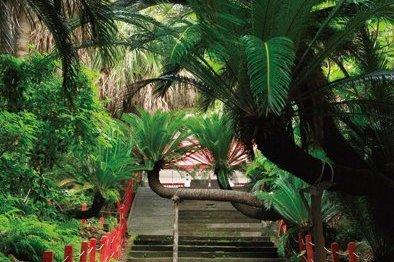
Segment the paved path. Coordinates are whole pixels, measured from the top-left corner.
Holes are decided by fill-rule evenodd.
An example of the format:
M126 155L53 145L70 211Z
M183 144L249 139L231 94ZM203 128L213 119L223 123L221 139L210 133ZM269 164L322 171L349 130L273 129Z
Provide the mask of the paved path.
M143 234L148 235L172 235L173 215L172 202L171 200L162 198L156 194L148 187L139 187L129 216L128 224L129 234L132 236Z

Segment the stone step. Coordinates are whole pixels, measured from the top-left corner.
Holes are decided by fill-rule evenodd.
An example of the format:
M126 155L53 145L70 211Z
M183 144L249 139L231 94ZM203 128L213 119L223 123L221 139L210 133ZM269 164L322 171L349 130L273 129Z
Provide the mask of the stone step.
M255 228L230 228L210 227L197 227L193 228L187 227L181 227L180 225L179 230L179 234L182 235L186 235L190 232L191 232L203 235L206 233L209 233L213 231L219 233L227 232L231 234L232 233L236 234L240 232L254 232L259 233L260 231Z
M223 237L213 236L209 237L205 236L179 236L179 241L192 240L197 240L209 242L215 241L214 242L222 241L220 242L237 242L241 241L256 242L269 242L270 238L266 236L250 237L239 237L229 236ZM135 237L135 240L143 241L150 240L165 240L172 241L173 237L170 235L139 235Z
M180 220L184 219L188 220L193 219L193 220L206 219L213 219L211 218L220 219L240 219L245 221L249 221L253 222L260 223L260 220L255 219L246 217L241 213L233 209L234 210L208 210L204 209L202 210L180 210L179 213L179 218Z
M287 261L281 258L201 258L189 257L187 258L179 258L179 262L207 262L211 261L218 262L283 262ZM172 257L163 257L159 258L129 258L125 261L127 262L171 262L173 261Z
M276 248L272 247L249 246L245 246L241 247L228 245L229 246L207 246L185 245L179 245L178 250L182 252L182 251L189 252L221 252L225 253L234 252L276 252ZM173 245L134 245L131 252L140 251L173 251Z
M256 230L261 231L262 227L263 226L259 223L223 223L215 221L212 221L208 223L204 223L196 222L196 221L192 223L179 223L179 228L183 227L198 228L214 228L212 229L219 228L224 228L233 229L237 228L239 229L252 228Z
M181 235L188 235L192 237L204 236L207 237L215 237L213 236L220 237L225 237L229 235L230 234L235 237L257 237L261 235L261 233L259 232L251 231L253 232L243 231L231 231L216 232L213 230L211 231L207 231L203 232L197 231L183 231Z
M182 251L182 250L178 252L179 257L188 258L188 257L199 258L278 258L277 251L248 252L209 252L187 251ZM128 258L134 258L155 257L159 258L164 257L172 257L172 251L133 251L128 255Z
M257 246L264 247L272 247L275 245L271 242L261 242L239 241L234 242L224 241L215 241L195 240L181 240L180 242L179 240L179 245L185 245L206 246L230 246L228 245L239 247L253 247ZM137 245L171 245L173 244L172 239L166 239L164 240L145 240L143 241L139 240L135 240L134 242L134 246Z
M189 219L183 219L179 220L179 224L188 224L195 223L199 224L212 223L233 224L231 223L243 224L247 224L262 225L261 221L246 220L242 218L195 218L191 218ZM160 218L156 219L159 220L159 219Z

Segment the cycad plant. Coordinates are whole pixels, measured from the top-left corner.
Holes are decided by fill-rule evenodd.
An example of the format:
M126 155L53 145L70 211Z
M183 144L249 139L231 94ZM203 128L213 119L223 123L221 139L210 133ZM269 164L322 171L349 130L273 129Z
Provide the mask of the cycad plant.
M265 200L268 206L272 205L285 219L302 228L307 228L311 227L310 202L311 202L310 197L303 195L302 190L308 186L307 184L300 179L293 177L288 174L283 174L277 177L273 183L273 188L272 192L258 191L257 196L263 200ZM330 203L327 197L323 195L322 205L323 222L329 222L335 215L335 206Z
M144 166L145 170L152 170L156 162L162 162L166 167L170 167L182 158L189 152L193 152L194 143L188 143L191 134L189 129L186 125L185 114L181 112L163 112L159 111L152 114L146 111L141 110L136 114L123 115L123 119L130 127L129 135L132 145L132 155L140 164Z
M78 170L76 175L71 179L69 178L61 182L61 186L66 187L74 186L68 191L71 193L76 193L80 191L91 191L94 196L93 201L90 207L87 211L80 211L79 209L67 211L67 213L75 218L88 218L99 215L100 211L105 204L119 200L119 192L122 182L132 178L133 172L142 170L132 157L131 151L132 147L129 141L120 133L110 135L110 140L106 143L99 145L94 154L89 155L80 163L76 163L76 166L71 167L71 170L65 170L66 173L74 170Z
M204 164L212 170L218 179L218 183L221 189L232 190L229 179L235 171L244 171L245 165L249 159L250 152L240 140L236 139L232 120L227 115L213 114L204 118L198 117L189 122L190 128L194 137L197 139L201 154L204 154L206 160ZM282 217L273 209L267 206L266 208L260 207L258 208L251 206L240 204L232 201L232 205L240 212L247 216L263 220L276 220Z
M244 165L248 159L248 153L245 146L241 142L236 140L233 125L231 120L227 115L213 114L206 117L197 117L191 120L188 125L191 130L192 134L197 140L203 154L207 154L206 158L209 163L211 168L216 174L222 185L226 188L228 187L228 179L235 170L242 170Z
M300 179L280 171L280 175L276 177L272 183L272 191L257 191L256 195L266 203L267 207L275 209L289 224L289 229L285 234L280 237L278 249L282 255L286 255L286 247L292 249L291 247L294 243L291 242L293 238L298 233L304 234L304 233L312 230L311 196L303 191L309 186L305 182ZM322 215L322 220L323 224L327 224L339 213L338 206L329 201L327 193L324 193L322 197L322 205L321 209ZM298 246L293 251L298 252Z
M355 195L366 195L374 206L383 207L394 191L394 181L390 168L393 154L392 145L392 135L393 102L392 87L394 77L387 59L389 48L383 46L382 29L392 28L394 0L361 1L284 0L278 1L197 1L186 1L185 13L179 19L167 24L152 22L151 27L143 26L144 43L150 50L162 54L167 62L160 80L159 91L164 93L173 81L184 82L195 86L202 93L201 106L206 109L218 99L222 102L226 111L231 114L239 135L248 143L254 142L265 157L282 169L310 184L325 183L330 190ZM323 148L332 163L331 168L323 168L323 163L311 154L311 148ZM371 209L376 225L383 225L385 217ZM382 232L387 245L393 245L394 238ZM179 75L180 70L185 70L194 75L192 79ZM295 125L300 130L301 140L295 141L294 130ZM394 213L390 211L390 217L394 217ZM388 255L383 259L390 260Z
M123 120L128 123L130 128L130 138L133 144L132 155L136 159L137 163L147 171L149 185L154 192L165 198L175 198L181 200L206 200L236 202L256 207L262 207L263 203L250 193L237 191L215 189L211 189L165 188L160 181L160 171L164 168L176 168L176 163L180 160L199 149L195 141L191 136L191 132L187 124L187 120L184 114L175 112L157 112L151 114L140 110L139 114L133 115L126 115Z

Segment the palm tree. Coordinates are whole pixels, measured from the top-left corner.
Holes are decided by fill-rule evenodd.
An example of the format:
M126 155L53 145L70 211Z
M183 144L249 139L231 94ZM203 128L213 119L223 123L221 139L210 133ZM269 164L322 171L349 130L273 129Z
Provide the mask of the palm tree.
M257 195L260 199L264 200L268 206L273 208L279 212L290 225L289 231L282 237L284 241L282 248L291 243L286 243L290 236L291 235L311 230L313 223L311 215L311 197L303 194L303 190L309 186L305 182L298 178L285 173L286 174L277 175L273 182L273 189L269 192L258 190ZM327 193L324 193L322 199L322 221L327 223L338 214L338 206L333 204L329 201ZM294 251L298 253L299 249ZM280 171L276 173L280 174Z
M189 122L188 126L189 126L194 137L198 140L198 144L201 152L206 155L205 157L208 161L205 163L215 174L218 180L218 183L221 189L232 190L228 179L232 176L235 171L244 169L250 153L244 145L240 141L236 139L231 119L226 115L214 114L205 118L198 117ZM274 221L282 218L282 216L277 213L273 209L259 208L232 202L232 205L239 211L245 215L254 218L262 220L270 220Z
M121 182L131 179L132 172L144 170L144 168L138 165L131 156L131 151L132 147L130 141L126 141L125 137L118 131L108 137L111 139L105 144L100 144L92 155L86 157L83 163L74 162L79 165L71 167L71 170L61 170L61 172L66 172L68 176L73 172L79 172L73 179L69 178L61 182L61 186L78 185L83 185L82 190L91 190L94 196L93 201L88 210L84 211L77 209L66 211L68 215L74 218L83 219L94 217L98 217L102 208L109 202L115 200L116 193Z
M217 189L201 189L165 188L161 183L159 177L160 170L164 168L173 168L179 160L185 157L188 153L192 153L197 149L195 144L191 138L191 133L186 123L184 114L180 113L158 112L151 114L140 110L138 115L129 114L124 116L124 120L130 127L130 136L133 146L133 156L136 160L147 172L149 185L153 191L162 197L171 199L176 196L180 200L202 200L225 201L234 202L256 207L262 207L263 203L250 193L238 191L233 191Z
M115 46L106 44L115 36L117 30L110 1L106 0L94 1L76 1L66 0L60 1L42 0L14 1L5 0L0 3L0 44L1 52L9 51L13 53L20 51L19 55L27 50L26 44L28 43L26 34L30 33L30 27L39 20L46 27L53 37L57 53L62 62L63 86L67 98L71 103L73 93L77 91L76 76L76 72L79 67L79 56L77 52L81 47L92 46L86 43L95 43L94 48L100 42L100 54L105 60L109 61L116 52ZM83 32L82 37L78 39L75 33L78 29ZM21 28L18 27L18 19L23 22ZM19 48L14 46L19 44L21 45Z
M379 24L390 24L393 18L393 0L347 2L343 1L292 0L274 1L189 1L188 6L181 18L170 24L151 23L151 28L145 27L143 42L150 49L163 55L167 61L162 76L154 79L163 83L157 86L162 94L172 81L185 82L193 85L202 93L201 106L206 109L218 99L222 102L226 111L232 115L238 135L249 144L253 140L264 156L281 168L311 184L325 184L329 190L355 195L365 195L370 202L380 210L392 210L392 197L394 190L393 176L390 170L393 154L392 134L393 126L393 100L392 85L394 73L385 69L390 65L384 62L387 49L382 48L376 35L380 33ZM333 163L331 168L323 168L322 162L310 154L311 147L322 148ZM387 229L382 228L380 232L389 246L394 244L394 237L386 235ZM294 125L301 129L301 142L294 140ZM383 225L384 217L376 212L373 216L377 224ZM176 75L181 70L186 70L193 75L194 79ZM334 79L330 74L333 65L337 70L337 75ZM391 254L387 253L378 259L389 261ZM348 60L353 61L353 67L348 65ZM394 217L394 213L390 211L390 217ZM187 15L192 10L193 16Z

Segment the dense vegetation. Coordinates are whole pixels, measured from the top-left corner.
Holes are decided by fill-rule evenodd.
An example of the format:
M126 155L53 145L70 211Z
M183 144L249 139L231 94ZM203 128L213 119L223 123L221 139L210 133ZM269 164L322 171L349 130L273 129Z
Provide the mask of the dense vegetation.
M394 0L356 1L291 0L269 1L188 0L160 1L58 1L4 1L0 2L0 59L0 201L5 204L0 207L0 260L10 255L23 260L38 261L43 249L54 249L60 259L62 244L78 242L81 235L77 219L98 217L103 207L112 208L120 196L123 180L129 179L134 171L145 170L152 189L161 196L170 198L230 201L234 207L247 216L268 220L285 219L291 229L281 240L283 256L296 253L294 237L297 233L314 231L318 261L322 259L324 240L337 240L343 244L352 239L367 242L376 261L390 261L394 256L394 225L388 222L394 219L393 132L393 33ZM195 191L166 189L160 184L159 173L162 168L177 168L176 164L186 153L203 150L207 158L204 165L218 177L220 189ZM147 85L159 95L176 97L185 89L198 93L198 103L194 106L207 114L203 117L196 111L151 114L135 108L132 98ZM249 192L233 191L228 180L235 170L245 171L251 179ZM40 41L29 41L33 31L44 32L36 37ZM79 211L82 202L92 203L87 211ZM316 226L321 212L322 227Z
M115 151L121 132L120 127L104 110L97 98L95 87L92 82L92 74L85 71L78 72L78 92L74 98L74 107L70 107L64 97L62 86L62 79L57 72L58 61L39 55L18 59L4 54L0 59L0 121L1 125L0 138L1 151L0 155L1 205L0 214L1 226L0 233L1 237L0 252L12 255L21 260L40 261L42 252L47 249L54 249L59 259L62 255L62 246L69 243L80 244L79 221L72 218L79 213L81 203L86 202L90 203L95 192L100 192L110 205L119 199L120 180L130 178L130 173L124 174L125 163L119 153L112 155L116 162L105 159L106 154L105 150ZM128 154L126 149L120 154Z

